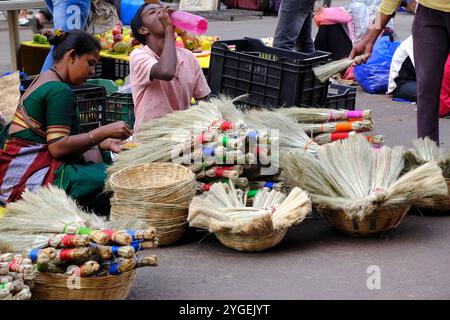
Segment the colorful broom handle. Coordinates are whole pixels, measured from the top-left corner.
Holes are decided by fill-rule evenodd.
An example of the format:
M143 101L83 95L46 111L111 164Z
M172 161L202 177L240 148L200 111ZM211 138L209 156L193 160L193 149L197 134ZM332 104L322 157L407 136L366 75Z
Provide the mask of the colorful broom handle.
M337 124L336 122L336 127L335 132L348 132L353 130L353 122L338 122Z
M260 189L256 189L254 190L250 190L247 192L247 196L248 198L252 198L256 196L256 195L259 190Z
M349 111L346 113L346 117L350 119L351 118L362 118L364 117L363 110L355 110L353 111Z
M334 141L346 139L350 136L349 132L337 132L335 133L331 133L331 141Z

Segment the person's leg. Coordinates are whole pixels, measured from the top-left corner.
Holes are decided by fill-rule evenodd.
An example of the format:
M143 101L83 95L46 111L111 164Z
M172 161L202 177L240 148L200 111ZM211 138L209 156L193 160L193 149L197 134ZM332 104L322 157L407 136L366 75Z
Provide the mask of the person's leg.
M417 133L419 138L427 137L439 143L439 101L445 63L448 55L450 38L450 14L435 10L434 11L419 4L413 25L413 33L414 53L417 83Z
M394 93L394 97L397 98L405 99L414 102L418 101L417 100L417 86L416 81L412 81L399 85L396 89Z
M301 29L311 10L309 10L311 0L282 0L280 10L278 16L278 22L274 39L274 47L293 50L300 33Z
M299 52L310 53L314 52L315 48L314 43L312 37L312 7L310 12L307 16L302 27L296 44L296 48Z

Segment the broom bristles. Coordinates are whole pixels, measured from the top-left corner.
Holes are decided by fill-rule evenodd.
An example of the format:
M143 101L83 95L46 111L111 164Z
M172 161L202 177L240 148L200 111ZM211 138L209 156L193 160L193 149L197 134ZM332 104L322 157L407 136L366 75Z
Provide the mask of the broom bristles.
M342 71L347 69L349 67L354 63L354 60L351 60L346 58L344 59L338 60L313 68L313 71L315 75L319 80L319 81L323 83L336 74Z
M448 191L445 182L435 163L430 163L411 172L407 175L399 177L404 167L403 155L404 151L402 147L389 148L385 147L378 150L373 150L363 136L355 136L341 142L336 142L325 146L317 159L310 156L303 152L287 155L285 163L286 178L291 184L299 186L311 192L313 200L318 206L333 209L340 209L347 213L348 217L362 219L371 213L377 208L384 205L400 205L421 203L431 196L439 196Z

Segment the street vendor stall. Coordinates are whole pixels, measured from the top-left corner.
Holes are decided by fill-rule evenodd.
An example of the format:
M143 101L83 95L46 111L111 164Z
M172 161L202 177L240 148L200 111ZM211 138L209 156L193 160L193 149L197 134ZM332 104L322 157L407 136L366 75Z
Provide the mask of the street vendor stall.
M8 15L8 19L9 41L10 45L11 65L12 70L17 68L17 54L19 50L20 46L19 30L18 19L18 11L22 9L27 9L44 8L46 3L42 0L13 0L11 1L0 1L0 11L7 11Z
M42 44L30 41L21 42L19 60L19 64L26 73L30 75L38 74L40 71L43 63L50 49L50 45L48 43ZM122 54L110 53L106 50L101 50L100 55L102 61L112 62L117 61L119 65L127 66L124 68L128 70L128 64L129 58L127 54ZM208 51L200 53L193 53L196 55L202 69L206 71L209 67L210 61L210 55ZM106 76L98 73L101 73L99 64L99 71L96 75L96 77L104 77ZM127 74L122 73L119 77L125 77Z

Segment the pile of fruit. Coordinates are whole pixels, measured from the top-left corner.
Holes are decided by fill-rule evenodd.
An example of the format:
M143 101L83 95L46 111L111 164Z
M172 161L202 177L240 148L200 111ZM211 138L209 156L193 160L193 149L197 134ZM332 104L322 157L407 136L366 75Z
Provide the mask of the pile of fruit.
M102 50L106 50L110 53L121 54L129 54L132 50L141 44L133 37L130 28L124 28L122 24L118 24L111 30L101 34L97 34L96 37L99 40Z
M40 44L47 44L48 46L48 39L46 35L38 34L34 34L32 39L33 43Z
M177 43L177 47L184 48L194 52L210 51L212 46L214 42L220 40L220 37L216 36L205 36L207 35L200 36L196 36L184 33L180 34L180 32L176 40Z

